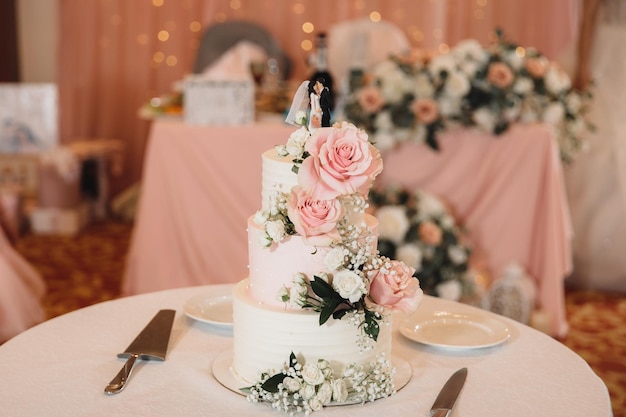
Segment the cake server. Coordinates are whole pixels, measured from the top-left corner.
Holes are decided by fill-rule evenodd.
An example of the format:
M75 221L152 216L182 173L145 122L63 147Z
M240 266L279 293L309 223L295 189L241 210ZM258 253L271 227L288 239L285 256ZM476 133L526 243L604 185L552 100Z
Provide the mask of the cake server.
M467 368L462 368L454 373L445 384L436 399L430 411L432 417L448 417L455 403L467 377Z
M175 315L175 310L164 309L159 311L134 340L123 353L116 355L120 358L127 358L127 360L122 368L104 390L105 394L115 394L121 392L130 378L136 359L164 361L166 354L173 322Z

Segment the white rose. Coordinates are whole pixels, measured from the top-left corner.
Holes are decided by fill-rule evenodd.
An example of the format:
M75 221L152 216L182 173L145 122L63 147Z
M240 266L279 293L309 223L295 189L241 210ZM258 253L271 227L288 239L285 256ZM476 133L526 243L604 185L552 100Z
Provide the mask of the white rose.
M379 131L374 134L373 141L374 144L378 150L383 151L391 149L395 146L396 140L393 134L384 131Z
M317 397L316 397L309 399L309 405L312 411L320 411L323 409L323 405Z
M348 391L346 383L344 379L336 379L333 384L333 395L332 397L335 402L341 403L346 401L348 395Z
M398 243L402 242L410 226L409 221L405 213L405 210L403 206L393 206L389 205L379 208L376 212L376 216L379 222L379 238L388 239L394 242Z
M439 199L430 193L421 192L417 194L418 198L418 209L420 213L425 215L432 216L437 215L446 211L445 207Z
M505 119L511 122L518 120L519 117L521 112L521 103L519 99L517 98L513 98L512 101L513 101L512 105L506 107L504 111L504 115Z
M563 71L559 68L555 66L550 66L547 71L545 77L545 82L547 90L551 93L557 95L571 87L571 81L568 75Z
M304 125L306 122L307 118L307 114L305 111L299 110L301 111L297 111L295 117L295 122L299 125Z
M524 64L524 59L521 55L520 57L514 50L506 53L505 54L504 59L514 70L519 71L522 67Z
M461 101L457 98L442 96L438 101L438 105L440 114L444 116L448 117L456 115L460 113L461 105Z
M337 270L344 264L345 258L342 247L336 247L329 251L326 255L324 261L327 268L332 271Z
M255 214L253 218L254 223L258 225L262 225L268 220L269 216L268 212L266 211L260 210L255 213Z
M543 121L552 125L556 126L562 122L565 114L563 107L560 103L556 102L557 103L552 103L548 105L543 114Z
M443 214L440 218L439 220L441 228L445 229L449 229L455 226L455 222L453 218L453 217L447 214Z
M301 374L304 381L305 382L310 385L316 386L324 382L325 379L323 374L319 367L314 364L304 364L304 365L301 371Z
M496 122L494 114L486 108L480 108L474 112L473 117L474 122L483 130L489 133L493 133Z
M298 158L301 157L304 149L304 145L310 136L310 134L305 127L301 127L290 135L286 145L286 150L288 154Z
M410 267L414 268L417 271L421 270L422 264L422 252L420 248L415 244L407 244L399 247L396 252L396 256L397 260L401 261Z
M275 242L281 242L285 235L285 226L283 222L279 220L274 220L276 221L271 221L267 222L265 226L265 230L268 236Z
M416 76L415 81L415 93L417 97L422 98L432 98L435 92L434 87L429 77L425 75L421 74Z
M456 264L461 264L467 261L467 253L466 251L463 247L456 245L448 247L448 255L452 262Z
M393 129L394 127L393 121L391 117L391 113L388 111L380 111L376 116L374 121L374 125L377 130L384 130L389 131Z
M299 393L302 397L305 400L309 400L313 398L315 396L316 392L315 387L311 385L305 384L303 384L301 389Z
M333 276L332 285L342 298L348 299L351 303L358 302L366 291L366 288L361 277L354 272L349 270L341 270Z
M441 283L436 286L435 290L439 297L445 299L454 301L458 301L461 296L461 286L459 282L455 280L449 280Z
M470 89L470 83L467 77L462 73L458 71L453 71L448 77L446 81L444 89L447 94L452 97L457 98L462 97L468 93Z
M258 241L259 245L263 248L266 248L270 246L273 242L273 240L266 234L268 233L262 233L258 235Z
M302 306L301 301L306 300L306 297L308 290L306 287L302 287L297 285L289 288L289 301L291 306L297 308Z
M575 114L579 112L581 109L582 105L582 101L580 97L577 93L571 92L573 93L568 94L566 98L566 103L568 108L571 112Z
M277 145L275 148L276 151L279 156L287 156L288 154L288 152L285 146L286 145Z
M513 91L518 94L524 95L530 93L534 88L534 84L532 80L530 78L526 77L518 77L514 83L513 87Z
M541 104L539 100L536 96L531 96L523 100L521 108L520 119L523 123L529 123L536 122L538 117L537 110L540 108Z
M485 62L488 56L486 52L482 46L477 40L473 39L466 39L461 41L452 49L451 53L460 61L464 61L468 59L480 62Z
M471 61L463 61L465 62L461 62L459 66L461 71L471 78L475 78L474 77L479 68L479 64L475 62Z
M290 377L285 377L283 380L283 384L286 389L290 392L297 392L301 389L301 385L300 381L294 378Z
M324 405L328 405L331 402L333 393L333 387L330 382L324 382L319 388L316 396L320 402Z
M449 54L439 55L433 58L428 65L428 69L435 79L438 80L442 71L444 71L450 74L454 71L456 64L453 56Z

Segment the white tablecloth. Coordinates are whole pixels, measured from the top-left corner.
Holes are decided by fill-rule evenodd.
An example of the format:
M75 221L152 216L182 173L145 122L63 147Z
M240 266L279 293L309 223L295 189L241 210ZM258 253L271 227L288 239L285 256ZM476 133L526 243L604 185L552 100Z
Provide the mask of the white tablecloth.
M94 305L45 322L19 335L0 347L0 408L3 416L92 416L168 416L272 416L281 415L265 404L250 404L243 397L224 388L212 375L212 363L220 354L231 349L232 341L229 332L192 320L183 314L182 305L191 297L204 294L208 297L230 293L231 285L182 288L140 295ZM499 318L509 325L513 336L505 343L491 348L454 352L424 346L406 339L396 332L393 345L394 355L409 359L413 372L412 380L394 396L364 405L332 407L318 414L324 416L426 416L440 388L452 373L462 367L468 367L469 376L453 412L453 416L508 417L548 416L553 417L611 417L610 400L606 386L580 357L563 345L542 333L505 318ZM113 396L104 395L103 389L119 370L124 362L115 356L128 345L160 308L177 309L166 362L139 362L125 391ZM468 306L426 296L420 309L493 314ZM395 327L400 322L399 317L394 319Z

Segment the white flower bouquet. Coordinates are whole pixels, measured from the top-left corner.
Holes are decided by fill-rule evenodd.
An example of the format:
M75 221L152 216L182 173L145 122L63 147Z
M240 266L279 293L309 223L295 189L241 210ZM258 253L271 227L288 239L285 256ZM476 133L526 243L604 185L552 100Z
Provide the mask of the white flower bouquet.
M506 40L501 31L496 31L498 42L486 48L473 39L462 41L445 54L433 56L417 52L408 55L392 57L378 66L366 77L366 81L347 98L344 110L346 119L370 133L379 149L383 150L405 141L424 142L435 151L439 149L437 135L445 130L457 127L475 127L498 136L506 131L512 123L525 123L542 122L553 126L558 140L562 161L571 162L584 145L583 135L586 128L592 128L585 119L590 92L573 91L569 77L560 67L533 48L524 48Z

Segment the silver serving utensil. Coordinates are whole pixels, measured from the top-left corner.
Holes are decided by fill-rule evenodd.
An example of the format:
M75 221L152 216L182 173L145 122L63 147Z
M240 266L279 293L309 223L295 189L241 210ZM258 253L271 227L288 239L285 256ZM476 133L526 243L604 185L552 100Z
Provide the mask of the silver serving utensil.
M103 391L107 394L116 394L122 391L126 385L131 374L135 363L137 359L146 360L153 360L164 361L166 354L173 322L175 315L175 310L160 310L128 347L124 352L117 355L120 358L128 358L121 370L106 387Z
M431 408L431 417L448 417L455 403L467 377L467 368L462 368L455 372L444 385Z

